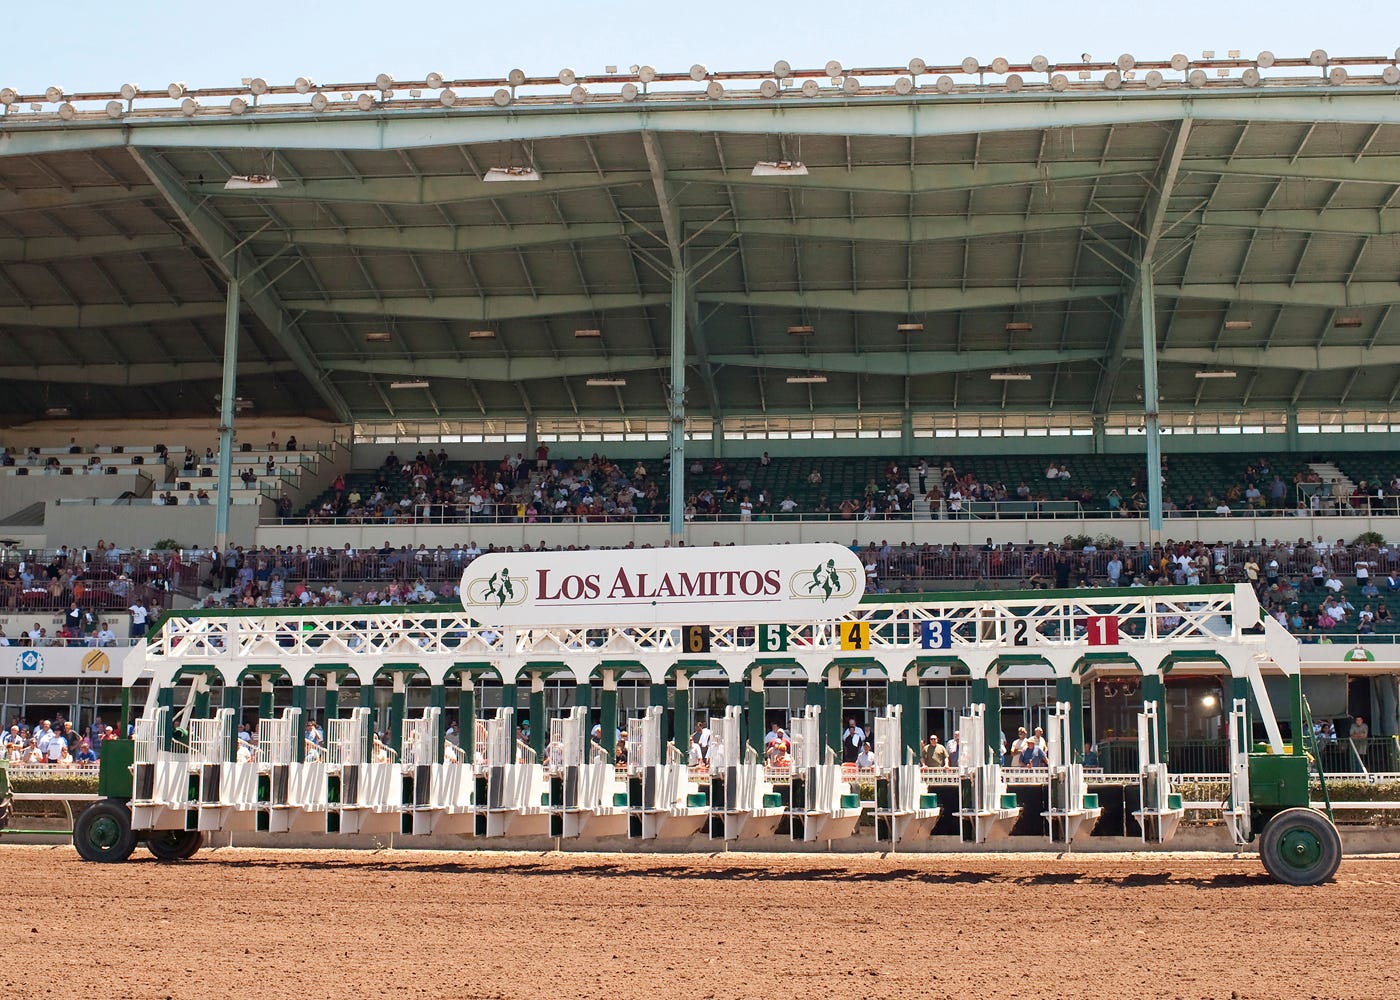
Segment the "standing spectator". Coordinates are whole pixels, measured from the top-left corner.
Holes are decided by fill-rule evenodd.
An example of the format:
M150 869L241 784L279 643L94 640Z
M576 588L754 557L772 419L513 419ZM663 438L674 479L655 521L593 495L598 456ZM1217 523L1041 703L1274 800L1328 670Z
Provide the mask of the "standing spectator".
M144 638L149 612L142 600L138 599L129 609L131 620L129 636L134 639Z
M921 755L922 766L933 768L946 768L949 763L949 757L948 750L941 744L936 734L930 734L923 748Z
M856 719L848 718L847 725L842 737L842 764L852 764L856 763L861 750L865 743L865 734L862 728L856 724Z
M700 761L708 761L712 734L710 729L706 726L704 720L698 720L690 741L696 746Z

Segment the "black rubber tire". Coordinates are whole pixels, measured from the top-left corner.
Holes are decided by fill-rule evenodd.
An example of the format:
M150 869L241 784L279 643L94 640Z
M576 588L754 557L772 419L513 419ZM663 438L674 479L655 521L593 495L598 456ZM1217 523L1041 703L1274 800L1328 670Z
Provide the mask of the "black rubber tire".
M7 797L0 800L0 830L3 830L9 826L13 812L12 801Z
M1267 822L1260 839L1260 853L1266 869L1275 880L1288 885L1301 886L1319 885L1331 880L1338 869L1342 856L1342 848L1338 830L1326 816L1310 808L1291 808L1278 813Z
M203 833L199 831L184 831L170 830L153 833L146 841L147 848L158 861L169 862L186 860L194 855L204 843Z
M79 816L74 825L73 843L82 859L93 862L114 863L127 860L135 848L137 839L132 828L130 810L124 803L112 800L103 800L88 806Z

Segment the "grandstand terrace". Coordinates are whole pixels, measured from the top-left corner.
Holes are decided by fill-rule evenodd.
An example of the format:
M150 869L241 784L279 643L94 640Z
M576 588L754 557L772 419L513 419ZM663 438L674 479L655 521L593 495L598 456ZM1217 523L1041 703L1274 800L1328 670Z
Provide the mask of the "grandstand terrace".
M249 81L230 87L123 88L104 95L0 91L0 337L12 362L0 374L0 416L16 465L0 470L0 534L36 551L116 537L135 549L163 541L280 546L454 545L467 522L481 545L611 545L812 539L968 546L1084 535L1146 545L1166 538L1395 535L1400 369L1397 70L1394 57L1318 53L1120 58L1102 62L1001 59L937 66L630 69L614 74L511 72L499 80ZM384 476L387 452L445 451L448 463L417 484ZM473 516L469 487L515 453L531 468ZM624 477L580 491L575 461L612 454ZM388 478L378 512L347 503ZM917 488L920 459L936 468L926 491Z

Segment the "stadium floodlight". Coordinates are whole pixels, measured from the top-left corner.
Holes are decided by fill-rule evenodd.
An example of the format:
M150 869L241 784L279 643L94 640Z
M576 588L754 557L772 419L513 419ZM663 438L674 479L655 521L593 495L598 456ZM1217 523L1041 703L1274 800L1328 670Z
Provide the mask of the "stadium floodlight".
M787 328L788 334L794 336L809 336L815 333L814 327L810 325L794 325Z
M44 416L48 418L62 418L71 416L71 412L70 407L62 406L50 407L44 411Z
M542 176L534 167L524 166L490 167L483 176L483 182L532 182L542 180Z
M991 372L988 378L993 381L1032 381L1032 374L1025 372Z
M527 81L527 76L522 69L516 68L510 71L507 75L507 81L511 87L517 87L522 85Z
M139 85L132 83L126 83L121 86L119 93L122 99L128 101L134 100L140 91Z
M896 324L896 331L903 333L919 333L924 331L925 327L923 323L919 322L905 322Z
M575 330L574 334L576 338L583 339L597 339L601 338L601 330L594 328L581 328Z
M181 103L181 113L187 117L192 117L198 112L200 105L198 101L193 98L185 97Z
M323 92L316 92L311 99L311 107L318 112L324 112L328 107L330 102L328 97Z
M224 186L224 190L273 189L281 188L280 181L274 176L270 174L247 174L245 175L232 175Z
M469 330L468 334L468 338L474 340L480 340L495 339L497 335L495 330L491 329L479 329L475 330Z
M57 86L49 86L45 92L45 101L52 103L56 103L62 100L64 93L64 88Z
M808 167L802 161L794 160L778 160L776 161L760 161L756 163L752 171L752 176L809 176Z
M248 86L251 93L255 96L260 96L265 95L269 89L266 79L260 78L253 78L249 81Z
M395 390L426 389L430 387L430 383L426 380L408 380L406 381L395 381L390 383L389 388Z
M774 76L781 80L791 75L792 69L791 64L786 60L779 60L774 64L773 71Z
M1224 329L1228 331L1247 331L1252 329L1252 321L1247 319L1236 319L1234 320L1226 320L1224 323Z
M115 119L121 118L125 110L125 106L119 101L113 100L106 103L105 109L108 117Z
M585 384L590 387L621 387L626 386L627 380L621 377L613 378L608 378L596 377L587 379Z
M392 333L388 331L375 331L365 334L365 340L370 343L387 343L392 341L393 337Z
M429 89L441 89L443 82L443 78L441 74L436 72L429 72L425 78L425 83Z
M315 90L316 86L313 80L309 77L302 76L297 78L294 85L294 88L298 94L307 94Z
M1195 373L1196 379L1232 379L1237 377L1237 373L1232 370L1200 370Z
M828 380L825 375L803 375L801 376L788 376L785 381L789 384L802 385L821 384L825 384Z
M1005 326L1006 332L1031 332L1033 328L1033 324L1028 321L1010 321Z
M74 119L77 113L74 105L69 102L64 102L59 106L58 113L59 117L65 121L70 121Z

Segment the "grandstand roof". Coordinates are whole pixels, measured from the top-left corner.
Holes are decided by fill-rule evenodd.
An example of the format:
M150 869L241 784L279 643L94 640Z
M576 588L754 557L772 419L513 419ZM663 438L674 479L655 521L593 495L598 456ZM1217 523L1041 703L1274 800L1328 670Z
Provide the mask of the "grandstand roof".
M1314 58L1178 62L929 68L916 78L899 68L791 70L789 87L770 73L620 74L563 83L551 78L269 87L259 79L225 90L0 96L0 418L11 422L64 406L76 416L212 415L219 377L226 279L237 270L244 287L239 390L262 413L316 414L351 419L665 412L669 372L670 268L678 251L691 269L688 406L691 414L922 409L1135 411L1141 409L1140 259L1152 258L1163 408L1391 407L1400 380L1400 80L1390 59ZM757 162L801 161L806 171L754 177ZM540 179L491 183L488 170L529 167ZM279 185L225 189L232 175L274 175ZM825 375L826 384L789 384L792 376ZM599 376L625 377L626 385L588 386ZM1197 378L1200 371L1234 370L1236 378ZM430 388L389 388L425 378Z

